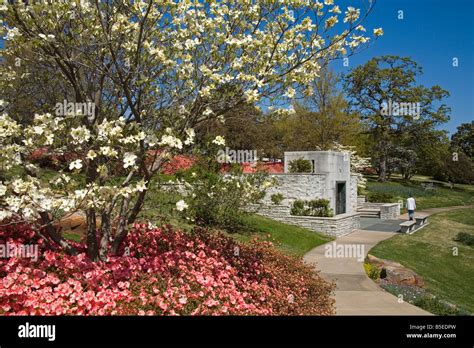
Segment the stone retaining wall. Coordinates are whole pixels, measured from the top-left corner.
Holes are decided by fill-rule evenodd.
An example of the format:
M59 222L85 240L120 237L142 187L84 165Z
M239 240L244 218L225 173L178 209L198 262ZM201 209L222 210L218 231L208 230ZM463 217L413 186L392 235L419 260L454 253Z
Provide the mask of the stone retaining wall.
M366 202L366 196L357 196L357 206L363 206Z
M288 224L303 227L313 231L320 232L332 236L338 237L346 235L360 228L360 218L358 213L341 214L334 217L322 217L300 216L294 216L290 214L290 207L285 205L264 205L259 208L257 214Z
M276 180L276 184L267 190L263 203L271 205L271 196L278 193L282 194L284 198L281 204L286 205L290 205L296 200L312 200L322 198L329 200L331 209L335 210L335 190L336 182L333 180L329 180L328 175L324 173L312 173L308 174L296 173L286 173L282 174L273 174L269 176ZM352 175L346 185L346 213L356 212L357 206L357 176Z
M388 203L381 203L365 202L359 206L359 208L376 209L380 209L380 207Z
M391 220L398 219L400 216L400 204L398 203L392 203L388 204L383 204L380 208L380 219L385 220Z
M366 202L363 204L358 206L358 208L363 209L363 208L368 209L379 209L380 211L380 219L383 220L389 220L398 219L400 215L401 205L400 203L378 203Z

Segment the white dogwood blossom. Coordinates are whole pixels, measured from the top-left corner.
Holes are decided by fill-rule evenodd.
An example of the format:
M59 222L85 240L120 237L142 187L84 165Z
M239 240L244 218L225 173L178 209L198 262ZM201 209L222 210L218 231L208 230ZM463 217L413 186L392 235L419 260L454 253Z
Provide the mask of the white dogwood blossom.
M187 137L184 143L186 145L190 145L194 143L195 133L194 129L190 128L187 128L185 131Z
M128 152L124 154L123 163L123 167L126 168L130 167L135 165L137 158L137 157L135 154Z
M73 138L73 142L79 144L89 141L89 140L91 136L91 132L84 126L79 126L79 127L71 129L71 137Z
M371 166L369 157L360 157L354 149L354 146L345 146L338 143L333 144L333 150L336 151L341 152L345 154L345 160L350 161L350 166L351 174L357 176L357 186L361 188L366 188L367 180L361 172Z
M79 170L81 169L83 165L82 164L82 160L78 159L79 160L74 160L74 161L70 163L69 168L70 170L74 170L75 169Z
M377 36L382 36L384 33L382 28L375 28L373 31L374 35Z
M348 22L353 23L357 21L359 19L360 15L360 9L357 9L353 7L349 6L347 9L346 13L345 11L344 23Z
M87 158L90 160L94 160L97 156L97 153L93 150L89 150L87 154Z
M176 204L176 208L178 211L182 211L188 208L188 204L183 201L185 200L179 200Z
M4 196L6 194L7 190L7 186L3 185L4 184L0 182L0 196Z
M171 135L167 134L166 134L164 135L163 135L159 144L163 146L168 146L172 148L182 149L182 141L179 139Z
M225 141L224 137L220 136L216 136L214 140L213 139L212 143L217 145L220 146L225 146Z

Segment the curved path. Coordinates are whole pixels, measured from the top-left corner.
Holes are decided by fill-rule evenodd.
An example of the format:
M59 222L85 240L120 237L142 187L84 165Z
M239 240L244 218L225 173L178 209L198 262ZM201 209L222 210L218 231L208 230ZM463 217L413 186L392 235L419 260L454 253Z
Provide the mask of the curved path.
M336 315L429 315L431 314L417 307L405 302L399 303L398 298L382 289L366 275L362 262L358 262L356 258L331 258L325 256L326 245L336 242L337 245L352 244L361 244L364 246L365 256L371 248L381 241L390 238L398 233L357 230L357 231L315 248L306 254L303 259L308 262L317 263L317 267L321 270L320 274L325 279L335 282L337 287L335 292L336 310ZM435 208L424 210L423 214L430 215L441 212L463 208L469 208L469 206L455 206L457 207ZM405 214L400 217L407 219Z
M377 284L366 275L363 265L363 262L359 262L356 258L330 258L325 256L325 245L321 245L307 253L304 257L306 262L317 262L317 267L321 270L320 275L327 280L334 281L337 287L335 291L336 309L336 315L429 315L429 313L417 307L405 302L399 303L398 298L380 288ZM379 242L391 237L397 233L357 230L351 234L341 237L330 243L336 242L338 244L360 244L364 245L365 256L370 249Z

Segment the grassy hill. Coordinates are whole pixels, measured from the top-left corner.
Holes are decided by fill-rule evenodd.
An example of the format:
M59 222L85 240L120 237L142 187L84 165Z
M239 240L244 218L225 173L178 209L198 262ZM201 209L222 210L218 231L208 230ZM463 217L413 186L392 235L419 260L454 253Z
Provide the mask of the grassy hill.
M474 238L474 209L466 208L437 214L430 217L430 224L421 230L411 235L401 234L377 244L370 252L377 257L396 261L416 272L424 278L427 290L439 297L464 308L474 314L474 293L473 289L474 269L474 246L470 246L455 240L459 232L465 232L471 234Z

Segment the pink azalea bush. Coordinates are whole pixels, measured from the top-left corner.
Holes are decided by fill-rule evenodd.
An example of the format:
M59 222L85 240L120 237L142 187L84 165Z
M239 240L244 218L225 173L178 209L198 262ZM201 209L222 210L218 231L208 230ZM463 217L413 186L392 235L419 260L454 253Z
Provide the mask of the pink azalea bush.
M91 262L85 255L85 246L79 242L75 244L80 253L75 256L68 255L37 236L29 225L23 224L0 226L0 243L17 244L38 244L40 253L38 259L13 257L0 259L0 314L5 315L328 315L333 314L332 285L325 282L307 265L300 260L279 253L267 243L257 242L247 245L240 244L225 236L201 230L188 233L166 227L160 228L150 227L146 224L135 224L123 244L119 257L112 257L106 262Z

